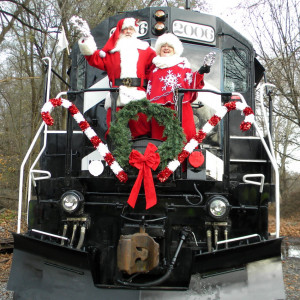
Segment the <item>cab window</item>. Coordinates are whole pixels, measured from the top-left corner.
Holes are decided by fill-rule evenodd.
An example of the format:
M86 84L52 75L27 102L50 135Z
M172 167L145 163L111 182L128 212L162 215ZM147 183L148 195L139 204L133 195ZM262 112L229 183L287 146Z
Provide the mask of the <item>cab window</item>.
M223 55L224 69L223 67L224 75L224 92L246 92L248 88L248 75L247 52L242 49L238 49L234 47L232 49L228 49L223 51Z

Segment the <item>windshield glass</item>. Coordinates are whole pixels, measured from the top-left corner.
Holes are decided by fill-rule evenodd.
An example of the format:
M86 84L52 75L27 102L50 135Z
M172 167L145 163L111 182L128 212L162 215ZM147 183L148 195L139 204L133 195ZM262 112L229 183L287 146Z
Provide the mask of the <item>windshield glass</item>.
M216 52L216 58L215 62L211 68L210 73L204 75L205 77L204 79L206 86L203 88L208 89L214 89L220 90L221 76L220 77L221 72L220 63L221 52L219 49L210 47L195 45L191 44L183 43L184 49L183 56L187 58L191 64L191 67L194 72L198 70L203 64L204 56L211 52Z
M246 51L242 49L233 48L231 49L225 49L223 53L224 65L224 88L225 92L246 92L248 88L248 74L249 72L247 64L247 55Z

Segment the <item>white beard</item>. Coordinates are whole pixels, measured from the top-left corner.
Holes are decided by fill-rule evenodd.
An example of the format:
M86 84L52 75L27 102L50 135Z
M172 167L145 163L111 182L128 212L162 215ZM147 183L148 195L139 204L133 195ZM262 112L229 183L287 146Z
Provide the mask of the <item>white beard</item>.
M119 51L124 50L129 47L132 48L138 48L140 40L139 40L135 37L134 36L130 37L126 37L125 35L121 34L120 33L120 37L117 42L115 48L110 52L115 52Z
M120 63L121 71L120 78L127 78L125 77L136 78L137 76L137 64L139 56L138 47L138 40L134 37L124 37L119 39L117 43L115 48L111 51L115 52L119 51L120 53L120 57L121 61Z

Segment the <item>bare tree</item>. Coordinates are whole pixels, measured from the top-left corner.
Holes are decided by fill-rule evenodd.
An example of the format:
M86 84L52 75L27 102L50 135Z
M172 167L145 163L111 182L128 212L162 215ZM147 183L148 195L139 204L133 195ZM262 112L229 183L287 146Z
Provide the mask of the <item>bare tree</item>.
M5 174L0 174L0 189L6 189L17 190L19 165L41 121L39 110L43 104L43 80L44 68L43 57L50 57L52 61L52 68L68 83L67 71L70 65L69 57L66 51L57 53L55 48L58 38L58 32L64 27L70 46L78 41L78 37L70 26L69 19L74 15L78 15L88 21L91 29L110 16L123 11L138 9L154 5L183 6L185 1L143 0L136 1L132 0L54 0L2 0L0 7L0 49L1 53L0 86L0 156L10 164L11 168L4 169ZM50 97L55 97L58 92L67 89L67 85L53 76L51 83L51 90ZM205 1L195 0L191 3L197 8L202 7ZM56 125L60 127L64 116L55 116ZM53 113L59 114L59 109ZM61 111L66 114L66 109ZM4 182L4 178L9 179Z
M273 113L284 131L289 129L289 138L282 139L282 132L274 130L274 134L279 134L274 138L278 141L276 149L281 158L281 168L285 170L287 161L282 158L297 160L296 151L299 145L290 137L299 135L300 129L300 64L299 60L300 56L300 0L254 0L241 3L240 7L244 8L247 14L246 22L250 22L250 32L254 38L259 58L265 66L267 74L267 80L276 86L276 92L274 104ZM291 149L295 150L291 153L287 153Z

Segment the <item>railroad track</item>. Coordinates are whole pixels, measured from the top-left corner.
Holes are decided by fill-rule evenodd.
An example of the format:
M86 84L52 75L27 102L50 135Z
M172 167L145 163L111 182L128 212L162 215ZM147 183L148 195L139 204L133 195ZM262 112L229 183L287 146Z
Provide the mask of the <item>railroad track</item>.
M13 250L14 246L14 242L13 237L9 238L0 238L0 253L11 253Z

